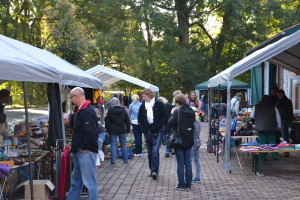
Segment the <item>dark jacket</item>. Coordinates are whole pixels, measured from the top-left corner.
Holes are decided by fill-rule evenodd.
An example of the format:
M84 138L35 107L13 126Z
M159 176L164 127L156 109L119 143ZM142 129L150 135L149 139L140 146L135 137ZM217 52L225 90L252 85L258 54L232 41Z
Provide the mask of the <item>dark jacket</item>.
M80 149L84 150L88 150L95 153L98 153L98 123L96 113L92 105L90 104L91 102L87 100L76 113L75 118L73 129L72 141L71 150L72 153L77 153Z
M285 96L282 99L278 100L278 102L276 106L280 114L281 120L292 121L294 118L293 110L293 106L292 101Z
M153 118L154 116L153 123L151 124L149 124L147 118L147 111L145 108L145 103L144 101L140 107L138 115L138 122L141 128L142 133L147 134L150 132L153 133L157 133L161 130L162 130L164 123L165 125L168 119L168 115L164 104L160 101L156 100L153 106Z
M177 129L178 125L178 113L179 115L179 128L182 138L183 142L182 146L175 148L181 148L183 149L192 147L194 143L194 124L193 124L195 120L195 112L191 109L189 105L183 105L177 110L173 113L168 121L168 125L170 128Z
M124 108L120 106L113 106L113 107L109 109L107 115L105 119L105 127L108 133L111 134L122 134L129 133L130 131L130 120L125 108Z
M263 102L255 106L255 111L254 116L256 128L257 131L263 131L276 132L277 126L276 116L275 105L274 107L271 103Z

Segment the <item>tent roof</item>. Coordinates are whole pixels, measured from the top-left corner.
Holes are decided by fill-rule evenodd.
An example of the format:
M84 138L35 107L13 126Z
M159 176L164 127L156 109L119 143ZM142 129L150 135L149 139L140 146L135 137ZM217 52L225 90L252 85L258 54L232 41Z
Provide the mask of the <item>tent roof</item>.
M118 81L123 80L140 86L145 88L149 88L153 90L154 92L158 92L159 90L160 89L156 86L141 80L126 74L109 68L99 65L96 66L86 71L86 72L96 77L102 81L105 87L106 86L107 86Z
M218 85L229 81L252 68L260 64L265 61L268 61L276 65L280 66L298 74L300 73L300 47L299 43L300 39L300 31L296 31L296 32L284 37L277 41L267 45L252 53L220 73L209 79L208 83L208 87L214 87Z
M102 82L98 79L90 75L84 71L51 53L49 51L43 50L22 42L0 35L0 69L2 72L0 76L0 79L5 80L25 81L40 82L58 83L64 85L81 86L79 87L96 88L100 89L104 87L103 86Z
M234 79L232 79L232 84L231 88L234 89L246 89L251 88L250 84ZM208 81L201 83L197 85L196 85L195 89L198 90L207 90L208 88ZM222 90L227 89L227 84L225 83L222 83L220 86ZM218 89L218 86L215 87Z

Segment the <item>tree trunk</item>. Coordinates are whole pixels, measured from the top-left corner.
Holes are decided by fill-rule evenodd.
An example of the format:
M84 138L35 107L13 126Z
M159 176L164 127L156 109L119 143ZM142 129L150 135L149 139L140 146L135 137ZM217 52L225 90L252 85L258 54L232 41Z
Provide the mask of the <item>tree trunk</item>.
M175 0L175 9L177 13L178 22L179 34L179 41L181 46L183 46L188 47L189 43L189 13L187 5L187 0Z

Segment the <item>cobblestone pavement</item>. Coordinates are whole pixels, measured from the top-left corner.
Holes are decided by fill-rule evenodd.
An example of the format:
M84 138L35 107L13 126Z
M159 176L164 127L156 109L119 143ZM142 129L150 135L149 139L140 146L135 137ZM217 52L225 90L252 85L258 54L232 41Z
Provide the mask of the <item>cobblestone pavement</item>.
M191 191L181 191L173 190L177 183L176 162L175 154L168 158L164 157L165 148L161 146L160 155L160 170L158 180L153 180L148 176L149 170L148 166L147 153L143 153L143 157L137 157L129 160L129 163L125 164L121 159L118 159L115 165L111 165L109 160L105 160L97 170L97 177L99 192L99 199L131 200L146 199L155 200L180 199L184 200L193 199L215 200L228 199L251 199L255 200L260 199L300 199L300 154L294 153L290 153L290 157L283 157L280 155L279 160L273 160L269 154L263 166L264 177L260 177L252 173L251 168L252 157L245 154L239 156L242 166L242 170L238 164L236 155L232 153L232 164L233 168L231 173L222 169L222 157L218 163L217 158L213 153L207 153L205 146L200 149L201 175L202 183L193 184ZM201 133L202 143L205 144L208 133L208 123L202 123L202 129Z

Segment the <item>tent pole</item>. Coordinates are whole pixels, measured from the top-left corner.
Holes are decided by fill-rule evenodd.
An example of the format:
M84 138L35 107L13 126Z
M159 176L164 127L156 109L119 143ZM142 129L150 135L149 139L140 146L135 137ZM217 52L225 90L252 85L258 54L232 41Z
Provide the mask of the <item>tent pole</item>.
M219 147L220 147L219 143L220 137L219 138L220 132L219 133L220 127L220 92L221 86L219 83L218 94L218 112L217 127L217 132L216 130L218 144L217 145L217 150L216 148L217 156L217 162L219 162Z
M34 200L33 185L32 170L33 172L32 167L31 151L30 144L31 144L30 141L29 129L28 116L27 98L27 95L25 83L23 80L22 85L23 83L24 98L25 116L26 129L27 141L28 152L29 164L29 168L30 184L30 188L31 200Z
M230 148L231 130L231 92L230 90L232 82L231 80L228 81L227 92L227 108L226 113L227 117L226 124L225 144L225 146L223 156L223 169L227 170L231 172L232 168L231 167Z
M208 107L207 105L208 113L208 118L207 122L208 121L209 137L210 138L212 138L212 134L211 119L211 110L212 112L211 105L211 88L208 88Z

